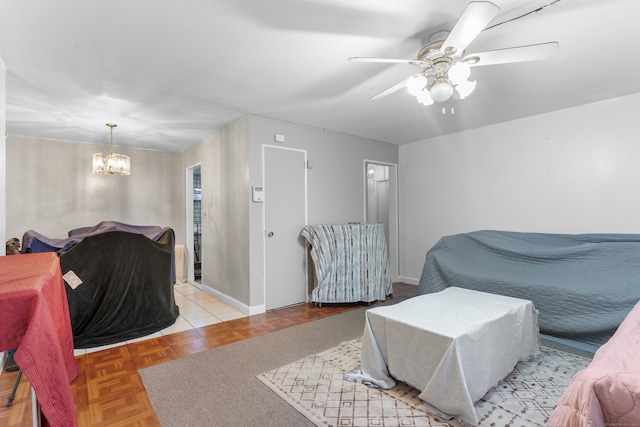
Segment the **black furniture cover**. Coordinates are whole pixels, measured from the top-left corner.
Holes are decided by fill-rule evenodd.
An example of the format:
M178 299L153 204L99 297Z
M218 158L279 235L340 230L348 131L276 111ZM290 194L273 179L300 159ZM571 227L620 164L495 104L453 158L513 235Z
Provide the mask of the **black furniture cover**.
M111 344L145 336L172 325L179 315L179 309L175 303L173 287L174 263L174 231L168 227L151 238L135 231L135 225L112 230L87 234L65 250L57 250L65 282L75 348L88 348Z

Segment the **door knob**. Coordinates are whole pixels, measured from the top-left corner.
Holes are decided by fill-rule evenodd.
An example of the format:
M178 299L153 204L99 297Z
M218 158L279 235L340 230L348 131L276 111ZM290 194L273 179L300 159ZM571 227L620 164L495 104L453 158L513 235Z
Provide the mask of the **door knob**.
M274 232L270 232L266 235L269 237L273 237L274 236Z

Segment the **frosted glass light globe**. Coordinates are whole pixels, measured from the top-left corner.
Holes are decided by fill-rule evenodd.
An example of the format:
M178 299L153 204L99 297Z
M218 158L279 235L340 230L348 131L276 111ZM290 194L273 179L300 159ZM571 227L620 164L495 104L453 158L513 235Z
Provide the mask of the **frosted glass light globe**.
M426 87L428 82L427 78L424 74L420 73L421 74L416 74L411 77L407 80L406 85L408 90L412 95L416 96Z
M455 88L459 95L460 95L460 99L463 99L469 96L474 90L476 86L476 81L471 81L465 80L457 84Z
M462 62L457 62L454 66L450 68L448 72L448 76L451 81L454 85L462 82L468 79L470 75L471 70L470 66L466 63Z
M441 78L442 79L437 79L435 83L430 90L430 94L434 101L439 102L443 102L447 100L452 96L453 92L453 88L450 83L446 80Z
M429 91L425 89L420 92L416 97L419 103L425 106L428 106L433 104L434 102L433 98L431 96Z

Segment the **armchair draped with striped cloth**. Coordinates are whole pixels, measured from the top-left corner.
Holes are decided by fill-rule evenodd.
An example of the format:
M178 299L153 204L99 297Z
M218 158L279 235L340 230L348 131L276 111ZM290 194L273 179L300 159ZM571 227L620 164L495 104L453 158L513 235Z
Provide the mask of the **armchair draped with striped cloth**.
M314 286L311 295L311 302L319 303L371 302L384 299L393 292L390 274L390 268L383 224L374 224L351 223L347 224L330 224L308 225L303 228L301 235L308 243L315 273Z

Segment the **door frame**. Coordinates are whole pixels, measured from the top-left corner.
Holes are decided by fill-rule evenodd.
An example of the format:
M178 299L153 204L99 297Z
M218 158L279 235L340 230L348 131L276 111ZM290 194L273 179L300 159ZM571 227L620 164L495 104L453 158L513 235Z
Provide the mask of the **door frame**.
M363 183L363 199L364 203L363 210L363 223L366 223L367 217L368 202L367 185L367 169L369 165L387 166L389 169L389 248L389 255L391 275L392 281L397 281L400 275L399 268L399 218L398 195L398 178L397 163L393 163L368 159L364 159L362 175Z
M195 282L194 266L194 248L193 229L194 225L193 216L193 193L194 189L193 182L193 172L195 168L200 167L201 178L202 176L202 165L200 162L189 166L185 170L186 175L185 202L186 209L185 212L185 255L187 266L187 281L193 283Z
M268 203L268 190L265 185L266 173L266 160L265 151L269 148L301 152L304 154L304 162L305 166L304 171L304 225L308 225L308 163L307 150L289 147L278 146L269 144L263 144L261 149L262 165L262 185L264 186L265 202L263 202L262 215L262 243L263 265L263 299L265 310L267 306L267 269L266 236L267 232L266 225L266 203ZM308 282L307 272L308 268L305 268L305 280ZM303 253L304 258L306 264L306 255ZM308 291L307 293L307 300L308 298Z

